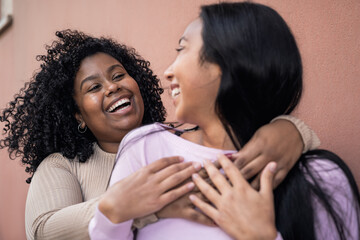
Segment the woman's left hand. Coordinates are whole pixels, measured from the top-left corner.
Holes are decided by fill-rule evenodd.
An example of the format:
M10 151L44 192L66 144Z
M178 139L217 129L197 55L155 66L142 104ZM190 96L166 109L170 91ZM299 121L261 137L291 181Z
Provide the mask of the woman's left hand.
M197 174L193 174L193 180L204 196L214 204L212 205L202 200L195 195L190 195L191 202L213 220L221 228L231 236L237 239L275 239L277 234L275 226L275 219L272 186L276 168L276 163L272 162L267 165L261 175L259 191L254 190L248 183L234 164L226 156L220 156L218 160L230 182L230 183L213 164L207 161L205 164L205 168L210 178L218 190L211 186Z
M277 163L277 168L278 170L275 176L274 183L274 188L280 184L294 165L301 155L304 145L300 134L296 127L289 121L285 120L277 120L260 128L256 131L254 135L244 147L237 153L233 154L231 158L239 169L245 178L249 179L257 175L251 184L255 189L259 188L260 173L269 162L273 161Z

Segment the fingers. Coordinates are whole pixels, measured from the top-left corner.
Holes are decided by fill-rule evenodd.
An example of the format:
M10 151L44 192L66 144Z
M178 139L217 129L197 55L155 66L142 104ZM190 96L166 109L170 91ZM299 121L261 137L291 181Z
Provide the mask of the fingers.
M199 188L202 193L208 200L216 205L218 203L218 199L220 195L217 191L213 188L204 180L197 174L193 174L193 176L192 178L197 187ZM190 195L194 196L196 195L192 194Z
M260 182L260 189L259 193L262 195L272 199L273 197L273 182L276 171L276 166L277 166L275 162L270 162L265 168L261 175Z
M185 163L181 163L172 165L163 169L158 173L158 177L161 182L160 181L161 188L164 192L172 188L185 181L185 180L190 178L192 174L200 170L201 168L201 164L196 162L189 162Z
M233 162L223 155L218 156L218 160L227 177L228 177L230 181L233 185L238 181L245 181L238 169ZM228 184L221 183L219 183L223 185L216 187L220 187L229 186ZM217 184L213 178L211 178L216 186L216 184Z
M216 217L218 213L216 209L211 205L210 204L203 201L199 198L193 194L189 196L190 201L198 208L204 213L212 219L216 219Z
M261 174L257 174L259 175L255 175L257 176L252 180L250 184L253 189L258 190L259 190L260 186L260 178Z
M197 173L204 179L205 179L209 177L205 169L203 168ZM221 166L219 162L218 161L214 161L213 163L216 168L219 169L221 168ZM229 157L231 157L230 155Z
M215 186L220 192L221 193L223 193L231 188L230 184L228 182L225 177L214 165L214 164L207 160L206 160L204 164L204 166L212 182ZM223 156L218 159L221 165L222 165L220 158L224 158L229 162L232 164L226 157L222 155ZM223 168L226 167L227 164L224 164ZM237 170L235 166L233 167ZM211 184L207 184L208 186ZM198 186L200 189L202 191L200 187Z
M160 204L161 202L162 207L184 195L189 192L193 189L195 185L193 182L189 182L177 188L171 190L162 194L159 198Z
M148 165L147 167L151 173L155 173L161 170L162 169L167 167L173 164L183 162L184 160L184 158L180 156L174 156L172 157L168 157L162 158Z
M253 136L250 140L239 152L232 154L232 158L236 166L240 169L241 169L250 162L254 159L261 155L263 144L260 138L260 140L255 136Z
M287 175L289 170L285 169L279 169L279 167L277 167L277 172L276 172L273 184L273 189L274 189L284 180Z
M264 155L261 155L254 159L243 167L240 171L245 179L249 179L260 173L262 169L266 166L266 164L270 162L269 158L268 160Z

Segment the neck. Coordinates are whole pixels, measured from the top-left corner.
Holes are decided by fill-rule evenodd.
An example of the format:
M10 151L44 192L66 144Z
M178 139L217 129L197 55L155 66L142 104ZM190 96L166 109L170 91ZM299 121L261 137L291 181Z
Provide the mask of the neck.
M199 124L200 130L193 132L188 132L183 134L182 137L188 140L204 146L214 148L228 150L236 150L236 149L231 140L231 139L224 128L220 120L217 118L202 124Z
M106 152L110 153L114 153L116 154L118 150L120 143L107 142L103 142L102 140L102 142L98 141L98 144L101 149Z

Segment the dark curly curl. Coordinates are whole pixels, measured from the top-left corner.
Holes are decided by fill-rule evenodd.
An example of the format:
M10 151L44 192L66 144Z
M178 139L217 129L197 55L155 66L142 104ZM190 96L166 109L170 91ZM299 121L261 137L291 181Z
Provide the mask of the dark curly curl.
M79 111L73 98L74 91L73 87L75 76L83 59L98 52L106 53L118 60L132 77L136 80L143 98L145 111L142 123L164 122L166 113L160 97L163 90L159 85L159 80L149 67L150 63L139 56L134 49L118 43L109 38L96 38L77 31L66 30L56 32L57 39L50 46L46 46L47 55L39 55L36 59L41 62L41 69L33 76L32 80L25 85L3 111L0 117L0 122L5 122L4 133L6 137L0 140L0 148L8 148L10 159L21 157L22 164L27 165L25 171L32 175L25 182L30 183L33 174L44 158L53 153L58 152L62 153L64 157L71 159L78 157L80 162L85 162L93 153L93 143L97 140L89 130L84 134L80 134L77 129L78 124L74 115Z

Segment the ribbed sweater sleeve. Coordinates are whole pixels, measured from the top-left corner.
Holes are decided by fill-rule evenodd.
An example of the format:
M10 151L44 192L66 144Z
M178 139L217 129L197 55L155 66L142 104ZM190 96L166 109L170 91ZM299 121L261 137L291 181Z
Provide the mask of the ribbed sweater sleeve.
M94 153L86 163L81 163L76 160L70 161L58 153L50 155L41 163L33 177L28 193L26 205L25 222L27 239L89 239L88 232L88 224L95 211L96 205L100 197L106 190L111 172L114 164L115 154L105 153L96 146Z
M304 153L310 150L313 150L319 147L321 142L320 141L320 140L314 131L307 125L301 120L293 116L289 115L280 115L272 120L271 122L273 122L279 119L291 121L290 122L295 125L301 136L304 144L303 152L301 153Z

